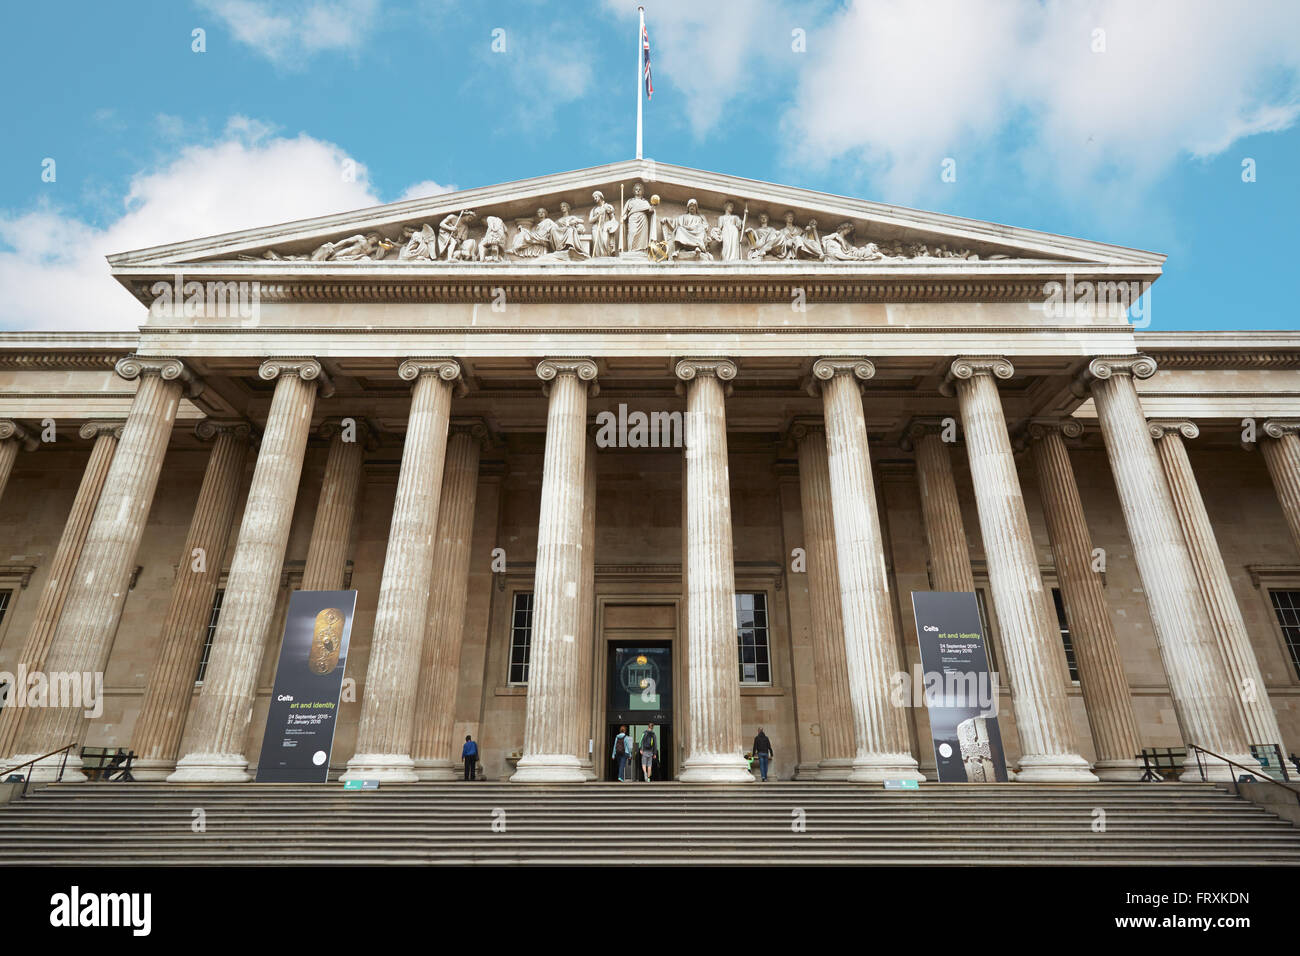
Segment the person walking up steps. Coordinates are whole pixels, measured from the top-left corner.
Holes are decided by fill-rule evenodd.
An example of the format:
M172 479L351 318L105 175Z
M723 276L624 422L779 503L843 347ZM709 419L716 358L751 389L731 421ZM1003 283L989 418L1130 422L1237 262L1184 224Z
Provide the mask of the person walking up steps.
M658 756L657 743L657 737L654 731L654 723L649 723L641 738L640 747L641 763L644 782L650 782L654 763Z
M627 782L626 771L628 761L632 748L632 742L626 725L621 725L615 741L612 756L617 762L617 779L621 782Z
M772 746L762 727L759 727L753 745L752 752L759 762L762 783L768 780L768 772L769 762L773 754Z

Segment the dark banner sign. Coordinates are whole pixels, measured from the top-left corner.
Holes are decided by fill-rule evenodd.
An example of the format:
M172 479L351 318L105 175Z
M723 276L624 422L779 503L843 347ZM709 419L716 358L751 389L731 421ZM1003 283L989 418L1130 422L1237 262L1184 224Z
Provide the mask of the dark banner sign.
M291 596L256 778L257 782L326 782L357 592L349 591L295 591Z
M997 718L998 707L997 686L990 669L976 595L971 592L913 592L912 597L923 671L923 692L927 708L940 782L991 782L1008 780Z

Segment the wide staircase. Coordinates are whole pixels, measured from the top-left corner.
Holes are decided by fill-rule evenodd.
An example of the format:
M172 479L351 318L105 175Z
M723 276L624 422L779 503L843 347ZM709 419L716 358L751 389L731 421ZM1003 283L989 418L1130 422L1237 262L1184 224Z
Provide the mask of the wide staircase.
M1223 788L1203 783L922 785L916 791L891 791L853 784L781 783L736 787L627 783L539 786L484 783L395 785L375 791L344 791L340 785L195 785L90 783L50 785L0 807L0 862L7 864L455 864L488 863L599 864L1235 864L1300 863L1300 829Z

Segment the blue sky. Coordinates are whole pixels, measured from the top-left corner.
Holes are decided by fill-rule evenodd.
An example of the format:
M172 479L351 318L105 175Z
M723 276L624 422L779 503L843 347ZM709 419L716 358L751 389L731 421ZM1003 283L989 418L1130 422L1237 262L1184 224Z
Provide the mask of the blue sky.
M647 1L656 93L646 110L645 155L667 162L1149 249L1170 255L1152 302L1152 329L1288 329L1297 325L1289 288L1300 218L1300 3L1262 0L1239 4L1163 0L786 2L782 0ZM0 78L7 90L0 185L0 328L131 328L144 314L108 277L102 256L110 252L630 158L634 148L636 14L633 2L383 2L379 0L218 0L13 5L5 6ZM955 160L956 182L940 177L948 159ZM45 160L54 159L55 181L42 181ZM193 51L195 29L204 30L204 52ZM1242 181L1246 160L1254 163L1255 182Z

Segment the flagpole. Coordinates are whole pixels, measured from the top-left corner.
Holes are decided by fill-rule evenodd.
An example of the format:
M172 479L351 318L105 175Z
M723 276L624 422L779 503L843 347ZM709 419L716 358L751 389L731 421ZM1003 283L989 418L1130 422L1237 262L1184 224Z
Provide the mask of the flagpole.
M642 133L643 129L642 110L642 88L644 80L644 38L645 26L644 7L638 7L640 18L640 26L637 38L638 62L637 91L638 89L637 106L636 160L642 159Z

